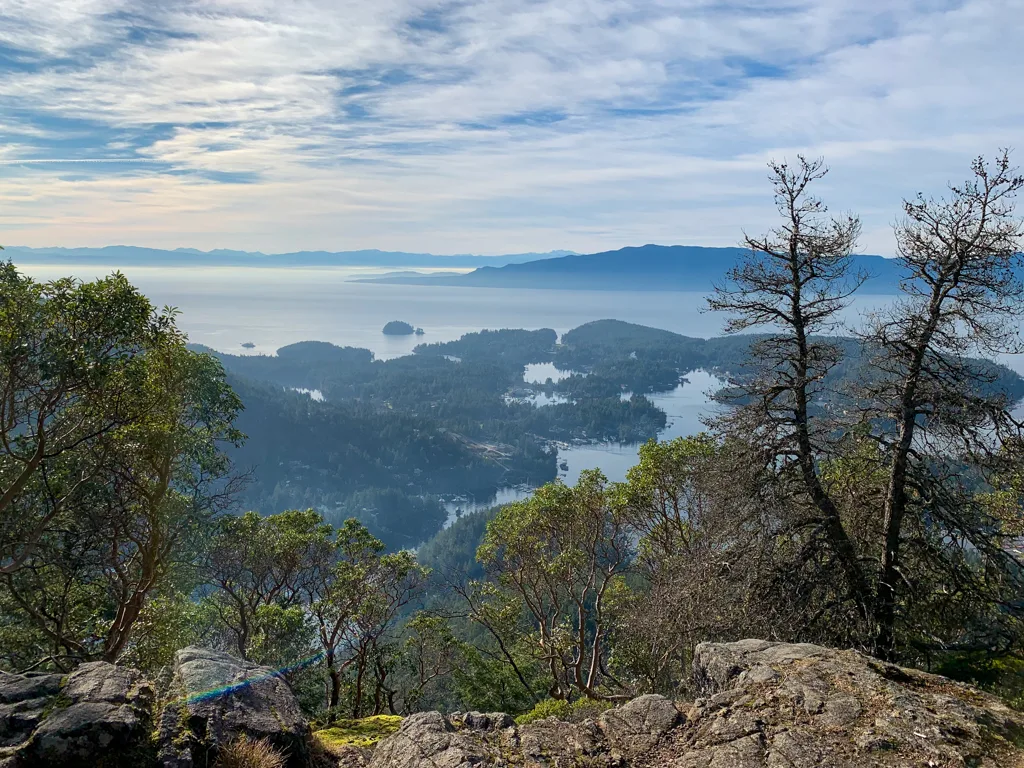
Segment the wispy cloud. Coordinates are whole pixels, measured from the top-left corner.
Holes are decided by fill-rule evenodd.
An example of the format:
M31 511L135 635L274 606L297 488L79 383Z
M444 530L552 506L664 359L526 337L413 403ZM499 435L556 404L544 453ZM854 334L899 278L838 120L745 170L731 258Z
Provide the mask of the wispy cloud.
M834 170L824 194L835 208L857 210L866 218L865 250L888 252L900 197L962 175L971 155L1022 142L1024 9L1018 0L893 0L885 4L838 0L774 0L770 2L695 0L324 0L167 0L6 0L0 14L0 242L40 245L135 244L275 250L370 247L457 252L497 252L564 247L587 251L649 241L726 244L769 224L773 211L764 180L764 161L801 152L826 155Z

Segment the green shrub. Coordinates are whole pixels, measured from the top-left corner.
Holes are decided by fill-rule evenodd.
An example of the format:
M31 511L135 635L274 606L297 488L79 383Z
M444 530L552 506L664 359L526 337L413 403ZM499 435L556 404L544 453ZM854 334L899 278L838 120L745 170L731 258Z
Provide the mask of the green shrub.
M532 710L517 717L515 720L518 725L524 725L531 722L552 717L562 720L568 719L572 713L572 705L566 700L546 699L537 703Z
M933 671L941 675L976 686L1001 698L1011 707L1019 711L1024 711L1024 659L1013 656L995 657L981 653L950 656L937 665Z
M564 721L581 722L587 719L596 719L600 714L613 706L611 702L606 701L583 698L571 703L564 700L546 699L536 704L533 709L515 718L515 722L519 725L524 725L531 722L551 717Z

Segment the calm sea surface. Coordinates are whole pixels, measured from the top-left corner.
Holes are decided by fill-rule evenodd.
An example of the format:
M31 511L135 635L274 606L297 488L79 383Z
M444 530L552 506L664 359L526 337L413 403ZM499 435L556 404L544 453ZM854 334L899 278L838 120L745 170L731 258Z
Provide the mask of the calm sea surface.
M353 278L386 272L389 268L283 269L210 267L202 268L124 267L120 270L156 304L176 307L182 312L178 324L189 333L190 340L226 352L245 354L242 344L254 344L251 354L271 354L284 345L304 340L318 340L370 349L381 359L408 354L416 344L454 340L466 333L487 328L552 328L560 334L589 321L611 318L702 337L720 334L723 318L717 314L704 312L704 294L697 292L624 292L506 289L376 284L353 282ZM30 264L19 268L40 280L70 275L89 278L111 273L116 267ZM384 323L400 319L425 330L424 336L394 337L381 334ZM885 297L863 297L849 316L887 301Z
M664 329L691 336L708 337L721 333L723 317L703 311L704 295L698 292L619 292L473 288L442 286L389 285L352 282L352 278L387 272L388 268L286 269L246 268L170 268L126 267L121 269L155 304L178 307L180 325L192 341L235 354L273 354L279 347L307 339L370 349L380 359L410 354L416 344L451 340L485 328L551 328L560 334L589 321L611 318ZM716 380L704 372L694 372L674 391L651 397L670 417L662 439L691 434L701 429L700 417L708 412L706 394L715 388ZM559 455L560 477L573 483L583 468L600 467L611 480L621 480L636 458L638 445L600 445L564 448ZM23 265L23 272L43 280L67 275L88 278L110 273L114 267L70 265ZM886 304L891 297L866 296L857 299L843 319L855 326L862 313ZM393 337L381 334L384 323L400 319L425 330L424 336ZM525 379L539 382L559 374L549 365L530 366ZM502 503L526 495L526 489L506 489L496 499ZM452 505L451 512L492 504L494 499ZM1024 359L1017 355L1002 361L1024 374ZM247 343L255 345L250 351L240 346Z

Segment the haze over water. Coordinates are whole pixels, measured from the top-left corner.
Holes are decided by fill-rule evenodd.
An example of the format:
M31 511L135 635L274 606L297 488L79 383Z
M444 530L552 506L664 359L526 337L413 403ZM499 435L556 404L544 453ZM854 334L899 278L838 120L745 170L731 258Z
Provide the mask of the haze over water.
M478 288L381 284L354 282L352 278L401 269L387 268L286 269L210 267L201 268L123 267L121 271L158 306L169 305L180 309L179 326L188 333L190 341L233 354L273 354L280 347L300 341L315 340L370 349L381 360L411 353L416 344L449 341L485 328L551 328L560 334L584 323L602 319L615 319L700 337L720 335L725 318L720 314L706 312L703 292L592 291ZM41 280L71 275L86 279L111 273L115 267L25 264L18 269ZM384 323L400 319L425 330L424 336L385 336L381 332ZM847 313L854 322L859 311L885 304L890 297L864 296ZM247 342L255 345L250 351L240 346Z

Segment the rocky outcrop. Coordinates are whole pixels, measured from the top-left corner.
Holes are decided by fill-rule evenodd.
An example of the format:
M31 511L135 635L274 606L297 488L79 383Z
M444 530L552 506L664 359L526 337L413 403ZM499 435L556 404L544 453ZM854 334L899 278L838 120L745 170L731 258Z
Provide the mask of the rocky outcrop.
M749 640L730 644L700 644L694 653L695 702L679 703L654 695L644 696L579 723L550 718L517 727L508 715L497 713L420 713L405 719L397 732L383 739L368 758L368 768L481 768L485 766L556 768L1024 768L1024 718L992 697L944 678L887 664L853 651L837 651L817 646ZM310 731L287 684L275 672L214 651L188 647L177 655L159 723L159 739L153 737L154 692L151 685L133 670L99 662L81 665L69 675L0 673L0 768L204 768L215 764L220 749L240 736L268 740L287 757L289 768L312 768ZM335 762L356 768L366 765L366 750L334 756Z
M378 744L369 768L468 768L485 765L566 768L841 768L1024 768L1024 719L991 696L940 677L880 662L853 651L837 651L817 646L749 640L730 644L702 644L695 650L694 675L701 698L682 705L657 696L644 696L578 724L546 719L517 728L503 716L474 714L443 717L437 713L421 713L406 719L399 731Z
M51 674L33 675L0 674L0 765L4 768L68 768L101 766L105 768L132 768L153 763L155 752L151 739L152 726L153 689L136 671L103 662L92 662L81 665L65 677Z
M703 695L686 712L686 724L649 756L655 764L676 765L680 768L710 768L723 764L739 768L810 768L814 766L847 766L851 768L882 766L973 766L991 768L1024 765L1024 719L993 697L944 678L884 663L853 651L837 651L817 646L748 640L729 644L700 644L695 651L694 675Z
M642 696L622 707L603 713L599 719L573 723L550 718L515 727L513 719L504 714L457 713L446 718L435 712L419 713L406 719L397 733L381 741L372 755L369 768L467 768L485 766L535 766L603 768L618 768L628 764L626 760L648 753L679 722L681 715L670 701L660 696Z
M169 699L161 714L159 765L163 768L198 768L213 764L220 749L243 734L254 739L266 739L286 756L288 768L307 768L311 765L309 727L292 692L284 680L270 669L241 661L227 654L191 646L176 654Z

